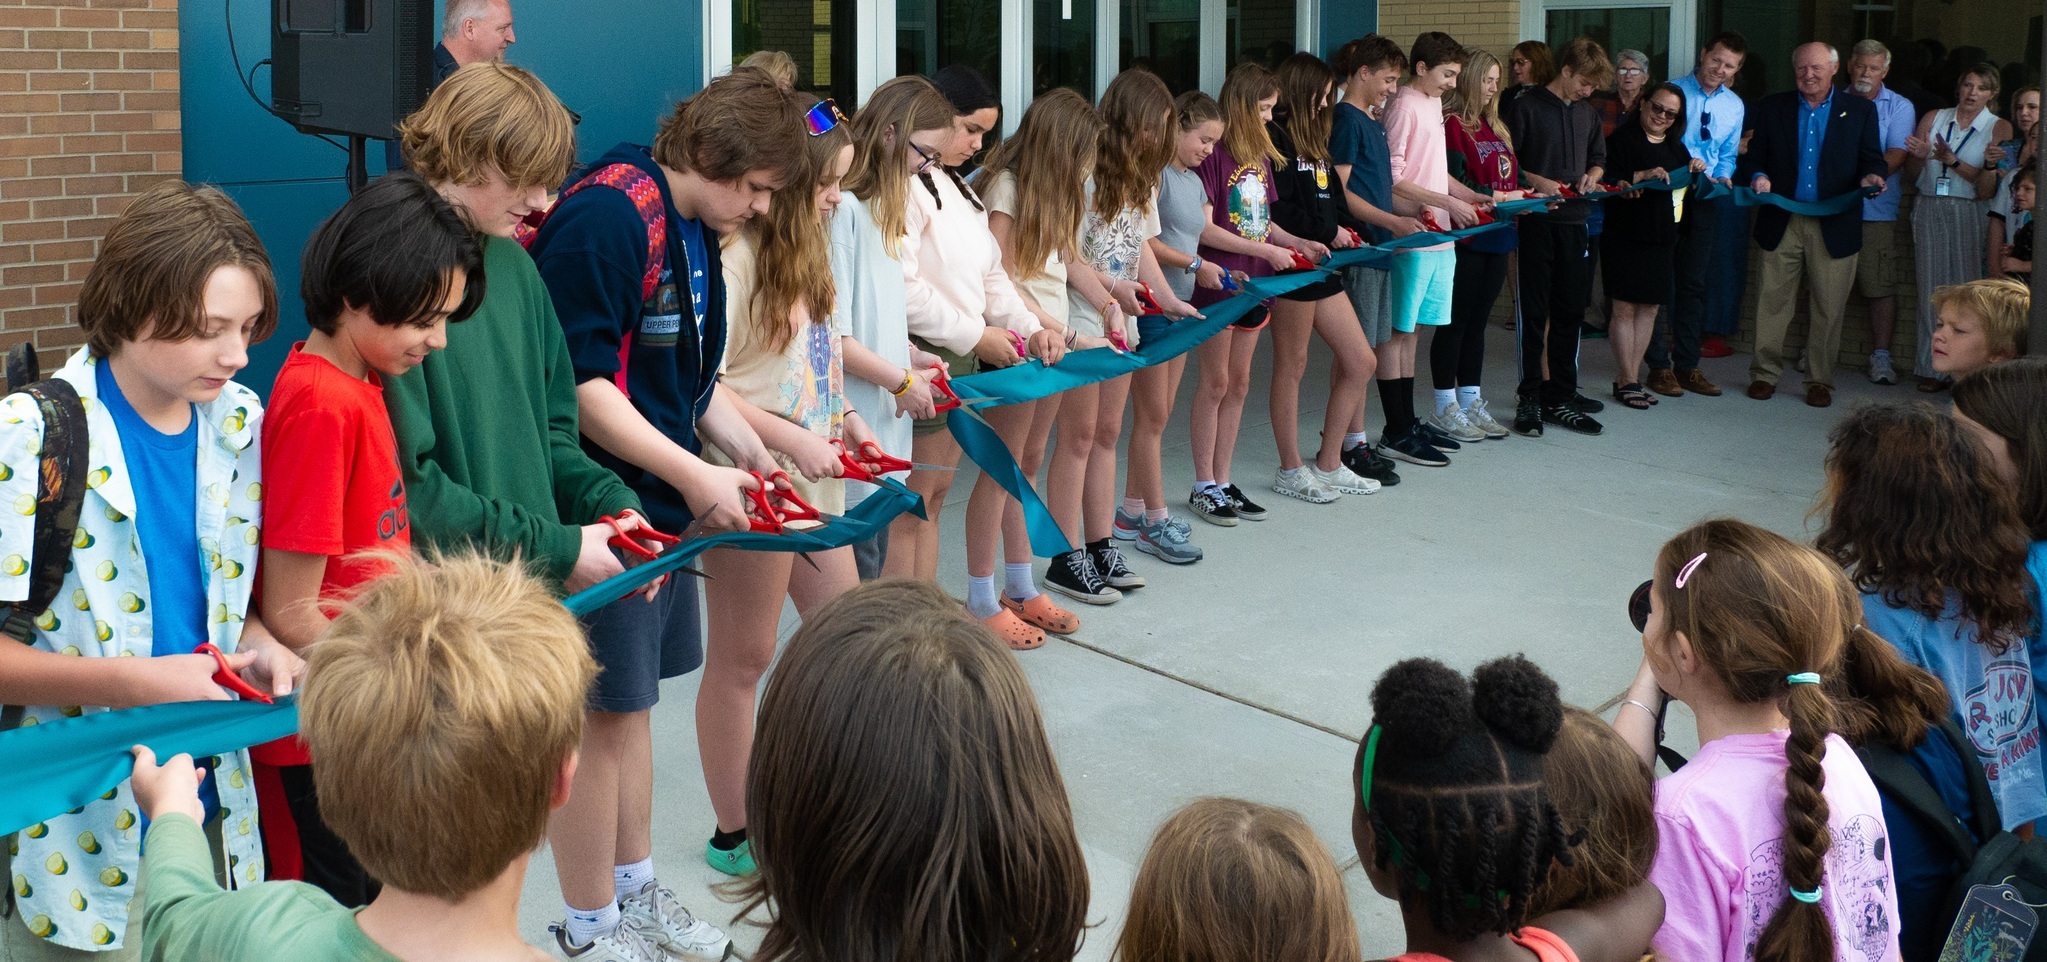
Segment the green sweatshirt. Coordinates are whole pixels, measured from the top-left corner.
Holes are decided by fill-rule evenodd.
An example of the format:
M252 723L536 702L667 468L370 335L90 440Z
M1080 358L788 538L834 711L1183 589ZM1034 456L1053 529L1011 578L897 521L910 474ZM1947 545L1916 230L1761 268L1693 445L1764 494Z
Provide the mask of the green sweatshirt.
M580 526L640 505L639 498L612 473L592 460L581 447L574 375L551 300L529 255L513 240L490 237L485 248L486 297L474 316L447 328L448 346L404 377L385 379L385 393L395 432L415 544L453 550L473 543L541 562L554 581L566 580L581 552Z
M301 882L270 882L228 893L215 882L212 859L204 830L186 814L169 814L152 821L145 840L142 959L146 962L275 962L278 958L304 962L399 962L363 933L352 910L341 905L317 887Z

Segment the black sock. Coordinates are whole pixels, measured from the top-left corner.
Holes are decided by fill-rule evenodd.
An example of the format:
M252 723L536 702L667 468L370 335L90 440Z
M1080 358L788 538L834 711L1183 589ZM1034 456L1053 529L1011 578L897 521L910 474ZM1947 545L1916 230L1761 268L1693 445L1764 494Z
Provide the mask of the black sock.
M1384 437L1398 434L1401 428L1400 419L1400 409L1397 395L1399 382L1397 378L1376 379L1384 415Z
M715 831L710 841L712 847L721 851L731 851L747 841L747 832L745 827L731 832L726 832L721 830Z
M1085 543L1085 548L1092 554L1100 554L1107 550L1110 545L1111 538L1105 538Z

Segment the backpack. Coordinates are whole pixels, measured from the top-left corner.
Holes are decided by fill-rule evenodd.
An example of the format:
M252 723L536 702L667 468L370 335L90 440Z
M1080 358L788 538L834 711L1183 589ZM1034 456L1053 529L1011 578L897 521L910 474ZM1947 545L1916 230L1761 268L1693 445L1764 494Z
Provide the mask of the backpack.
M1901 754L1886 746L1868 743L1855 751L1878 790L1896 805L1910 813L1937 841L1945 844L1964 867L1944 897L1939 918L1951 922L1958 916L1971 886L2010 883L2029 904L2047 903L2047 836L2027 840L2003 829L1995 797L1973 748L1952 719L1945 719L1927 737L1946 737L1964 763L1972 810L1971 825L1965 825L1947 808L1936 789ZM2047 962L2047 932L2031 942L2023 958L2031 962ZM1940 937L1944 943L1948 932L1942 931Z
M30 589L25 600L0 604L0 631L25 644L33 641L36 617L47 611L58 595L66 573L85 495L88 454L86 413L77 391L67 382L59 378L41 379L39 362L32 346L20 343L6 357L6 392L26 394L39 405L43 421L43 439L38 471Z
M667 228L665 212L658 186L641 168L631 164L615 163L600 168L581 178L564 190L547 210L530 215L515 226L515 238L521 246L530 250L542 226L555 210L572 195L592 186L607 187L623 193L633 202L647 233L647 257L642 279L642 303L651 299L659 287L662 268L666 258ZM630 354L632 334L628 332L621 339L619 357L620 363L615 382L621 393L627 393L627 361Z

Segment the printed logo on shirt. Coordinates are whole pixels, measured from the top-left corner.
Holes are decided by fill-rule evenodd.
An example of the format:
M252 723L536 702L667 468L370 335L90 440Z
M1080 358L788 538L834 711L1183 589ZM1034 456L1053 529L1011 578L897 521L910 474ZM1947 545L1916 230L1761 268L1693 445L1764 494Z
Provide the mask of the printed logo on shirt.
M1270 215L1267 197L1268 185L1267 170L1262 163L1242 165L1233 173L1228 183L1226 208L1229 220L1240 236L1263 243L1270 231Z
M1963 699L1964 721L1967 734L1990 780L1996 782L2002 769L2029 757L2038 750L2040 735L2035 715L2034 684L2029 666L2014 659L1999 659L1986 666L1983 683L1969 690Z
M378 522L378 540L388 541L396 537L410 526L404 495L403 480L394 480L389 496L393 504L381 515Z
M660 283L653 295L643 304L641 317L636 334L636 345L654 347L674 346L678 341L682 323L680 298L671 270L664 269Z
M1825 879L1823 897L1834 923L1836 945L1854 950L1857 956L1841 955L1841 962L1883 962L1887 948L1896 943L1895 920L1891 918L1885 895L1893 888L1887 864L1887 831L1880 817L1861 814L1850 817L1835 830L1832 845L1823 859ZM1778 837L1755 848L1743 873L1745 959L1754 959L1756 943L1777 911L1791 899L1784 871L1784 840Z

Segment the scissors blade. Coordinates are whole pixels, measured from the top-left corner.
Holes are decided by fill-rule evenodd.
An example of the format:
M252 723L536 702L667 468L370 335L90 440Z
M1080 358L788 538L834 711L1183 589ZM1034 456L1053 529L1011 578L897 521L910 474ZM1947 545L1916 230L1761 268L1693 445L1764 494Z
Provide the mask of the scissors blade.
M911 470L916 471L936 471L953 472L958 469L955 467L944 466L913 462L911 464Z

